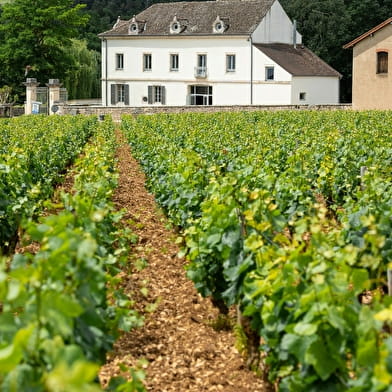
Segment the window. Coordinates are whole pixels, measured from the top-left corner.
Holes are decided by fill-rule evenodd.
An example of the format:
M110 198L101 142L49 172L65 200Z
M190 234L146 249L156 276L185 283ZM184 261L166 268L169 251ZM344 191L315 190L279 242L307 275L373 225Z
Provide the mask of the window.
M191 85L189 90L190 92L189 99L190 97L190 105L212 105L212 86L202 85Z
M129 85L125 84L112 84L111 87L111 104L114 105L121 103L119 104L129 105Z
M269 66L265 67L265 79L266 81L270 81L274 80L274 67L272 66Z
M178 71L179 69L179 55L177 54L171 54L170 57L170 71Z
M148 86L148 103L151 104L158 103L165 104L165 86Z
M122 84L118 85L117 86L116 101L119 102L125 102L125 85L120 85Z
M384 51L381 51L377 52L377 73L379 74L384 73L388 73L388 52Z
M207 65L207 55L205 54L199 54L198 56L197 63L198 67L203 67L204 69Z
M144 54L143 57L143 70L146 71L151 71L152 69L152 55L150 54Z
M306 99L306 92L300 92L299 95L299 100L301 101L305 101Z
M228 54L230 55L226 55L226 71L229 72L235 72L236 68L236 56L233 54Z
M185 26L179 21L178 20L176 14L170 24L170 33L173 34L178 34L182 32L184 30Z
M131 24L129 28L129 32L132 34L137 34L139 32L139 28L137 23L135 22Z
M118 70L122 70L124 67L124 55L119 53L117 54L116 55L116 69Z
M197 65L195 71L195 76L198 78L206 78L207 76L207 55L205 54L198 54L197 57Z

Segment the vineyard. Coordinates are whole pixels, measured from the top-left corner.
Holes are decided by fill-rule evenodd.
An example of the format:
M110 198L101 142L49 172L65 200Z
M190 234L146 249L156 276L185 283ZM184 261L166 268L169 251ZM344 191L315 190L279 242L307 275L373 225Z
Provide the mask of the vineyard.
M127 330L142 323L141 317L130 308L131 301L123 292L116 277L120 266L125 262L130 234L117 225L122 215L114 209L111 198L117 182L114 155L116 143L113 124L109 121L99 124L94 117L37 117L21 118L0 123L0 132L2 137L0 175L1 209L1 244L3 252L11 255L0 260L0 385L2 391L98 391L97 377L98 371L120 330ZM114 378L107 391L144 390L137 370L131 370L133 377L129 383L121 378ZM72 162L73 168L71 189L60 191L53 195L55 185L61 183L66 169ZM24 246L12 256L11 240Z
M343 391L358 392L392 391L392 299L391 295L392 245L392 112L327 112L305 111L165 115L122 117L122 131L146 174L148 188L180 234L177 240L187 261L186 274L203 297L210 297L224 319L231 319L234 308L238 313L238 325L233 327L240 350L250 368L281 392ZM5 391L99 391L98 373L114 343L121 333L143 325L143 320L119 276L130 273L129 260L130 248L137 240L133 232L122 224L125 212L117 210L112 199L118 183L115 153L119 143L110 118L100 123L95 117L73 116L26 116L0 121L0 256L0 342L0 390ZM139 369L121 365L122 377L115 377L104 387L109 391L144 391L144 373ZM148 246L139 240L138 247Z
M209 295L224 315L234 303L241 311L244 326L242 332L247 342L248 365L260 368L259 343L264 370L271 382L278 383L280 391L390 391L392 379L392 300L388 293L387 271L392 267L392 189L391 185L392 171L392 114L388 112L297 112L264 113L258 113L152 116L124 117L122 122L135 156L141 163L149 179L149 187L174 223L183 230L183 252L189 260L187 274L203 297Z

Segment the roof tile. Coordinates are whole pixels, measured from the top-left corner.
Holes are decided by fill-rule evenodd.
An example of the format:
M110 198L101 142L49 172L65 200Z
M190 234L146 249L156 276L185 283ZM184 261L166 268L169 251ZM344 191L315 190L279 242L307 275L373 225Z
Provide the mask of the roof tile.
M246 34L251 34L264 17L273 4L275 0L221 0L217 1L178 2L168 3L156 3L135 16L136 21L145 26L143 30L139 35L157 35L161 36L170 35L170 26L175 16L185 27L180 35L207 35L214 34L213 29L214 22L218 16L224 21L227 26L223 34L227 35ZM132 19L127 21L120 21L110 30L99 35L101 36L121 36L128 35L129 27Z
M294 76L326 76L341 77L342 75L322 60L310 50L302 45L295 46L287 44L255 44L254 46L278 64L288 72Z

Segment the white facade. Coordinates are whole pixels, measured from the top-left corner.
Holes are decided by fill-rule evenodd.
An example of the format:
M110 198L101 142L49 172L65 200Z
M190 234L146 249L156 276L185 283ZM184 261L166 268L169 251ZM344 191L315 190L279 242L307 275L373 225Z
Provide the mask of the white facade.
M251 64L249 60L251 50L256 51L247 37L200 37L196 38L166 37L164 38L144 38L128 40L112 40L103 42L103 59L108 60L103 62L102 74L105 75L102 86L103 105L110 105L111 85L124 83L129 85L129 106L135 106L146 105L146 96L148 99L148 86L164 86L166 91L166 105L185 105L189 104L190 86L194 85L211 86L213 91L213 105L224 105L250 104L251 96ZM198 55L205 55L206 63L205 68L206 76L197 77ZM143 59L145 54L151 54L151 70L143 70ZM124 64L123 69L116 69L115 59L117 54L124 54ZM235 56L235 71L227 69L227 56ZM171 55L178 55L178 70L171 70ZM264 79L264 69L260 63L257 78L260 81ZM106 44L108 44L107 59L106 56ZM272 64L270 60L266 64Z
M337 99L340 93L340 85L339 78L333 77L319 77L315 76L313 77L293 77L292 84L292 95L291 100L292 104L298 105L300 104L313 105L334 104L338 103Z
M307 77L295 77L261 51L254 47L254 43L292 43L294 36L297 45L301 44L303 37L295 29L279 2L275 1L265 16L251 34L232 35L216 34L195 35L167 34L163 36L153 36L133 34L118 36L102 35L102 102L104 106L128 106L169 105L173 106L194 105L272 105L338 103L339 89L339 78ZM300 100L300 92L305 99Z
M302 36L296 31L294 31L294 27L283 8L278 1L275 1L259 25L255 30L253 34L253 41L257 43L284 43L291 44L295 42L297 44L302 44Z

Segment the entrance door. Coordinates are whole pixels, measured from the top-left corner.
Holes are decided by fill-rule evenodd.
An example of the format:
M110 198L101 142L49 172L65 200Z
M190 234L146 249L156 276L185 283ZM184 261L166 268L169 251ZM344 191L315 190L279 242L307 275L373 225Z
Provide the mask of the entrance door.
M204 85L191 85L190 88L190 105L212 105L212 86Z

